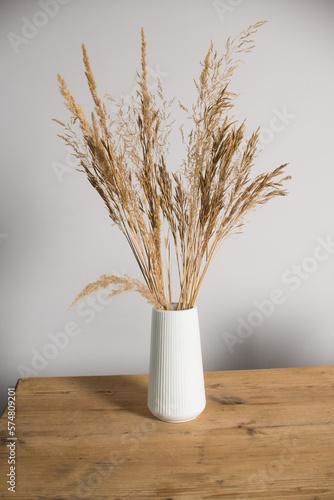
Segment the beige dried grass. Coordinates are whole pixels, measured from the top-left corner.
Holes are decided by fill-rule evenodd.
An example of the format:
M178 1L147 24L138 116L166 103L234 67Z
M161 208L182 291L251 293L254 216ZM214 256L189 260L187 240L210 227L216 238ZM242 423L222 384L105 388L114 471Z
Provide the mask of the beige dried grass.
M130 276L101 276L99 280L86 286L72 304L101 287L115 287L110 296L126 291L138 291L153 307L172 310L172 256L176 259L179 282L178 309L187 309L194 306L207 270L225 238L240 231L247 213L273 198L287 194L283 188L285 164L268 173L251 178L251 171L257 151L260 130L253 132L242 153L241 145L245 138L245 122L238 126L229 113L234 105L235 94L229 91L231 77L240 63L240 55L253 49L252 36L264 22L258 22L233 39L227 40L225 53L220 57L211 44L203 63L199 80L195 81L197 100L190 111L180 103L181 107L191 121L192 127L187 139L181 126L182 139L186 147L186 157L179 171L171 175L166 166L169 134L171 130L170 104L164 100L160 80L156 95L149 90L147 80L146 40L142 29L141 72L138 76L138 100L132 99L131 104L117 103L110 95L106 96L116 109L116 116L113 120L97 92L97 88L85 46L82 45L85 73L94 104L89 123L82 108L75 100L62 77L58 75L59 87L66 106L72 114L69 124L56 120L65 130L61 137L72 149L89 181L103 199L113 223L122 231L140 268L144 282Z

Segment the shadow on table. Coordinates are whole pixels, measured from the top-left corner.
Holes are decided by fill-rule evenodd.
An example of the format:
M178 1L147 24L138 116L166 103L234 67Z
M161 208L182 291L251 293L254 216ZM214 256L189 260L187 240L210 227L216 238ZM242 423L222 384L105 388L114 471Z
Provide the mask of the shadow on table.
M110 409L112 411L127 411L143 417L155 419L148 408L147 403L147 396L148 380L147 375L117 375L115 376L103 376L77 377L76 381L84 392L90 394L95 404L102 405L105 410Z

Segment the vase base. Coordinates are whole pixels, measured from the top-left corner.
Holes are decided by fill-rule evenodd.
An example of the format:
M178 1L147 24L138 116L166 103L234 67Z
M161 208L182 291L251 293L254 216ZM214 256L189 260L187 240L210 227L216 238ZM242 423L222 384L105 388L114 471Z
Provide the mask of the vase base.
M165 417L158 413L154 412L149 408L152 414L158 419L165 422L170 423L183 423L191 421L196 419L204 410L206 406L205 404L203 408L200 412L199 412L189 417L183 418L174 418L176 419Z
M162 421L168 423L183 423L191 421L197 418L197 416L189 418L182 420L172 420L166 419L162 417L159 417L155 415L156 417L157 418Z

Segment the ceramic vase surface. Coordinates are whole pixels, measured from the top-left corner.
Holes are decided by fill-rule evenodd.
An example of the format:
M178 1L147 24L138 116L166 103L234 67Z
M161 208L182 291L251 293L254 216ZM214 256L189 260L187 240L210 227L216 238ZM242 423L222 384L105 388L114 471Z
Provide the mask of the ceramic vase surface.
M153 308L152 313L148 395L148 406L150 410L157 418L169 422L183 422L194 419L204 410L206 403L199 324L197 307L191 309L167 311Z

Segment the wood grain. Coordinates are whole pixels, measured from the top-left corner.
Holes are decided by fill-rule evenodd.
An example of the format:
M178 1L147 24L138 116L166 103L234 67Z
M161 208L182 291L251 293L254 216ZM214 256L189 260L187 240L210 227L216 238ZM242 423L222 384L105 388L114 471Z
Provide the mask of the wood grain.
M161 422L151 415L146 405L148 375L39 378L19 379L16 393L17 485L15 494L7 491L8 453L7 442L7 411L0 418L0 497L20 499L78 499L82 498L105 499L254 499L334 499L334 367L314 367L245 371L211 372L205 374L207 403L205 411L195 421L179 424Z

